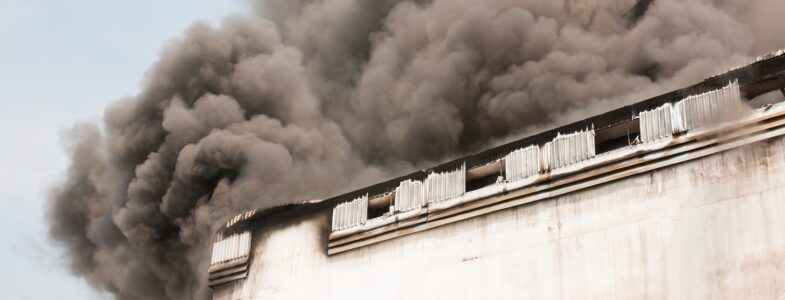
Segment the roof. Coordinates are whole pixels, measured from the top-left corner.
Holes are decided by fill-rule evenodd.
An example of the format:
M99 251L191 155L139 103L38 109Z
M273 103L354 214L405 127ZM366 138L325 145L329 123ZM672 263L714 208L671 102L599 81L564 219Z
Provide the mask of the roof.
M503 157L511 151L535 144L542 144L553 139L558 133L572 132L592 127L598 132L632 120L640 112L655 108L667 102L672 102L693 95L720 88L735 79L739 82L744 98L751 99L762 94L785 87L785 53L781 50L772 54L760 57L746 66L738 67L721 74L710 77L698 83L632 104L615 109L592 117L526 137L470 155L451 160L424 170L417 171L363 188L341 194L325 199L289 204L263 209L253 210L252 216L232 226L223 226L222 231L231 230L241 227L257 219L285 213L299 214L324 209L329 209L338 204L367 194L372 196L387 193L394 190L400 182L408 179L419 180L427 177L428 173L454 169L465 162L467 170L493 162Z

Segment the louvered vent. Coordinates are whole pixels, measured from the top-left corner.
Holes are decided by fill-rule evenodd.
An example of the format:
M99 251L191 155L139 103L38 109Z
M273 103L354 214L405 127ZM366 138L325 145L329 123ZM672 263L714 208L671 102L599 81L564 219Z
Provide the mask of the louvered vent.
M395 210L400 212L412 210L420 208L425 205L425 201L423 185L421 181L409 180L401 182L395 191L395 199L394 204Z
M465 178L466 171L464 163L461 167L453 171L448 172L434 173L429 174L424 183L425 195L428 203L437 202L454 198L463 195L466 189Z
M640 124L640 137L642 143L650 142L665 138L672 136L674 131L673 122L672 106L669 102L662 106L648 111L641 112L639 116Z
M528 147L515 150L504 157L505 169L505 178L509 181L513 181L523 179L533 175L537 174L543 169L540 160L540 147L536 145L533 145Z
M247 230L242 232L226 235L222 233L217 234L213 245L211 263L209 270L209 286L213 287L220 284L246 277L250 252L251 242L251 231Z
M595 156L595 135L594 130L587 130L568 134L557 134L557 137L544 145L543 150L544 159L549 169L553 169L570 165L587 159Z
M723 88L700 94L690 96L676 103L674 112L677 116L674 120L674 127L679 131L683 131L700 127L720 122L738 115L747 110L746 107L742 101L738 81L734 81Z
M337 205L333 210L332 230L335 231L359 225L367 221L368 203L368 194L348 202Z

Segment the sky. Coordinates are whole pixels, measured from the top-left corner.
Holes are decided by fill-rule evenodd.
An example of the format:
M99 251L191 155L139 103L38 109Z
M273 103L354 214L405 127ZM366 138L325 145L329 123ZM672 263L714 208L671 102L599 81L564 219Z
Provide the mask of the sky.
M112 299L108 294L95 291L82 279L71 275L61 249L48 239L48 223L43 219L47 192L51 185L60 181L68 164L60 135L75 123L83 121L100 123L104 109L114 101L138 93L146 70L155 62L160 51L169 41L180 36L189 25L198 20L217 25L224 16L250 11L243 0L171 0L163 1L145 0L123 1L87 0L0 0L0 205L0 266L0 289L3 299Z

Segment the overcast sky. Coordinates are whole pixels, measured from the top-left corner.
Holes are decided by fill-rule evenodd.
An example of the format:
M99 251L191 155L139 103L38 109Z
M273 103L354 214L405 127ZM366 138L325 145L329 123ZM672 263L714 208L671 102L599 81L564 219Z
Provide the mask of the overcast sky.
M60 138L62 131L79 121L100 122L104 109L113 101L138 92L145 70L152 64L167 41L180 36L186 27L199 19L216 25L226 15L248 11L243 0L150 0L118 1L84 0L67 1L57 0L0 0L0 144L0 249L0 287L3 299L110 299L108 295L93 291L82 279L74 277L68 272L62 252L53 246L47 237L48 223L42 218L48 186L60 179L67 165Z

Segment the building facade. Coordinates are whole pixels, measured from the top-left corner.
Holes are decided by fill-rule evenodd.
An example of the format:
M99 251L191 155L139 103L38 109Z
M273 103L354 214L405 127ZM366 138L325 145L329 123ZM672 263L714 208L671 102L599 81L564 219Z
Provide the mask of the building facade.
M215 299L583 299L674 299L785 299L785 103L743 110L742 101L784 87L785 57L781 51L696 85L624 108L603 115L426 170L323 201L266 211L247 212L232 219L216 237L209 276Z

